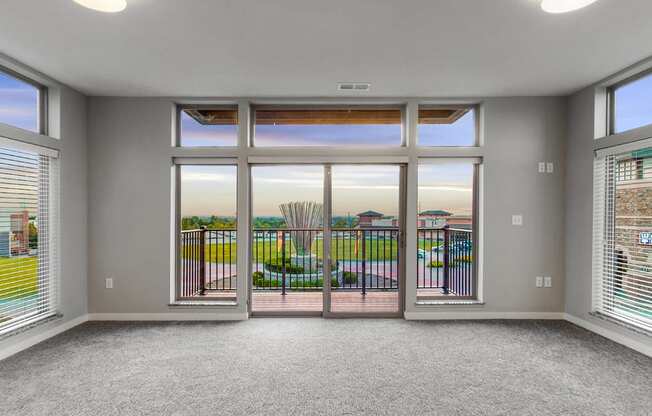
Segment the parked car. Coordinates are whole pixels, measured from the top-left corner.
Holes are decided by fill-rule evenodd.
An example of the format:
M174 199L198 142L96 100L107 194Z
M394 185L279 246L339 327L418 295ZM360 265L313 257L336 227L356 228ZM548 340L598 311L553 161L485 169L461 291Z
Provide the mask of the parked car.
M453 245L453 249L460 251L467 252L471 251L472 247L472 242L470 241L466 240L464 241L459 241L454 243Z

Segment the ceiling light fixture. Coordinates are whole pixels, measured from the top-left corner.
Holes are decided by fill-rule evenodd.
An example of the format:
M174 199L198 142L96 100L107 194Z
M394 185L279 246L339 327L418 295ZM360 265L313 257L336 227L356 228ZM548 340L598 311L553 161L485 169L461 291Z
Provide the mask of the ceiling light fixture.
M126 8L127 4L127 0L72 0L76 3L87 8L102 12L113 13L122 11Z
M569 12L580 9L589 5L593 3L598 0L542 0L541 4L541 8L545 11L549 13L564 13Z

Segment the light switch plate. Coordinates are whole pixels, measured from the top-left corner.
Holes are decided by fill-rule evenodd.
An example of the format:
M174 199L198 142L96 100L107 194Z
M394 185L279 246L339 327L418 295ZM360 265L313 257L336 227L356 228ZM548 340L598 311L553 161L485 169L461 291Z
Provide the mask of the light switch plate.
M543 280L544 280L542 276L536 276L535 280L535 284L537 288L539 288L543 287Z
M544 280L544 287L548 288L552 287L552 277L550 276L545 276L543 280Z
M106 289L113 289L113 278L106 278L105 281L105 285Z
M523 224L523 216L520 214L516 214L512 215L512 225L518 226L522 226Z
M553 173L554 171L554 163L552 162L547 162L546 167L547 174L548 173Z
M538 165L538 172L541 173L545 173L546 171L546 166L545 162L539 162Z

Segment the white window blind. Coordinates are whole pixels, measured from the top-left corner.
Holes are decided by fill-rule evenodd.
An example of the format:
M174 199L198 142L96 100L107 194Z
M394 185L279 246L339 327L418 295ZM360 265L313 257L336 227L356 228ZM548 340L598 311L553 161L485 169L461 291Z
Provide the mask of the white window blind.
M57 228L58 162L57 153L52 150L0 138L0 334L4 334L56 314L57 306Z
M652 331L652 149L648 140L635 145L626 145L599 151L594 162L594 201L593 310L598 313L645 331Z

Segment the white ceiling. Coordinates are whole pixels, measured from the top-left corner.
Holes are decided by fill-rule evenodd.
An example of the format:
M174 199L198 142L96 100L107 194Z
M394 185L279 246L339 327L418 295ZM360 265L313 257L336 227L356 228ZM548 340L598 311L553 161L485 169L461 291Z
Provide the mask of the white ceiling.
M372 82L372 91L363 95L449 97L568 94L652 54L652 0L600 0L583 10L558 16L541 12L538 0L130 0L127 9L120 14L103 14L82 8L70 0L3 0L0 16L0 51L87 94L121 96L338 96L335 83L342 81Z

